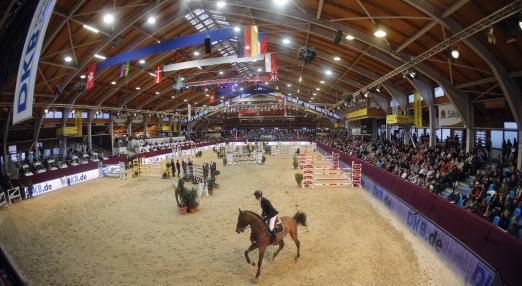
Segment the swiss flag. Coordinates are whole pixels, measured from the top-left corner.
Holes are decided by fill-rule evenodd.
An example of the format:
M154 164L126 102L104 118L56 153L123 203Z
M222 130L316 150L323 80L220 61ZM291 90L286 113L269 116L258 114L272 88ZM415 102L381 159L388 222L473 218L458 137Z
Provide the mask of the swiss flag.
M96 64L92 64L88 66L87 73L87 80L86 89L89 90L93 88L94 86L94 76L96 69Z
M154 80L156 84L157 84L161 83L163 76L163 65L159 65L155 71Z

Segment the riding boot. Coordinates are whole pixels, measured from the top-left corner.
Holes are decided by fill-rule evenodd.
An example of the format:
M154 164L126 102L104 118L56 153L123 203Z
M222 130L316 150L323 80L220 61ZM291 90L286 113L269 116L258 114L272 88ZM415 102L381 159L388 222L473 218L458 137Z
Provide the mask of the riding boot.
M272 239L271 243L274 244L276 244L277 241L275 240L277 240L275 231L270 231L271 241Z

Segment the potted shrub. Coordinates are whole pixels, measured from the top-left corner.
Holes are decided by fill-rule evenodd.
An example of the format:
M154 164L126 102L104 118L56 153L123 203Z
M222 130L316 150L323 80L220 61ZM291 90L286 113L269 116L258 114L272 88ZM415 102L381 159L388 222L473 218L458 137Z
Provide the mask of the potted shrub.
M299 164L298 161L297 157L295 155L293 158L293 165L294 169L297 169Z
M168 172L163 172L162 177L162 179L167 179L169 177L167 173Z
M209 195L213 196L213 193L215 185L215 177L213 174L210 179L208 181L208 189Z
M300 188L302 182L304 178L304 175L301 173L295 173L295 179L297 183L297 184Z
M214 170L212 173L213 176L216 176L220 174L220 171L218 170Z
M266 160L266 158L263 154L262 156L262 164L264 164Z
M184 195L185 191L184 182L181 178L179 181L178 179L178 185L179 186L175 187L175 196L178 207L179 212L182 216L183 215L187 213L187 206Z
M186 205L190 213L194 213L198 211L198 206L199 204L197 200L197 191L195 188L191 188L190 190L185 189L184 195L183 196L186 202Z

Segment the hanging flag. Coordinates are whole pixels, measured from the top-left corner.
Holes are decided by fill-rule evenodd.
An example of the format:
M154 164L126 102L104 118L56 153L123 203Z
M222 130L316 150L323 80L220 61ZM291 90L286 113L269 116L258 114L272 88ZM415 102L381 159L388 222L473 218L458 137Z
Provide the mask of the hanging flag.
M177 77L176 75L176 80L174 85L174 89L178 91L182 89L183 89L184 85L182 78L182 77L178 75Z
M269 79L273 82L278 82L279 80L277 75L278 73L278 66L276 58L276 55L272 53L267 53L265 56L265 70L271 73L271 79Z
M120 74L120 78L122 78L127 77L129 72L130 66L130 61L127 62L122 64L121 63Z
M88 66L87 73L87 80L86 89L89 90L93 88L94 86L94 74L96 70L96 64L92 64Z
M83 136L82 129L82 112L81 110L77 110L75 114L75 121L76 137L81 137Z
M156 84L157 84L161 83L163 76L163 65L159 65L155 71L154 80Z
M420 94L417 92L415 92L414 95L414 123L416 128L422 128L422 103Z
M211 90L213 91L208 92L209 96L209 105L211 105L216 103L216 95L215 97L216 93L215 90Z
M33 108L35 82L38 74L38 65L40 56L45 33L55 5L57 0L41 0L39 1L32 1L32 3L38 2L30 24L27 29L27 33L21 55L15 89L14 95L13 114L12 120L14 125L28 119L32 118ZM20 35L25 32L19 30ZM7 126L7 124L2 125Z
M254 25L250 26L245 26L243 30L242 40L241 38L239 42L241 42L240 47L240 56L242 53L245 57L249 57L258 56L260 53L260 48L258 31L258 27Z
M282 97L282 96L281 92L276 92L275 91L274 96L276 100L277 101L281 101Z
M259 33L259 50L262 55L267 53L268 47L268 37L266 33Z

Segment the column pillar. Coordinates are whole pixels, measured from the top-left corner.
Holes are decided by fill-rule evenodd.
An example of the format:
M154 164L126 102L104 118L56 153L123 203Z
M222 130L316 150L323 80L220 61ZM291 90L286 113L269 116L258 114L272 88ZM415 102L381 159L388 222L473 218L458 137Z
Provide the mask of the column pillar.
M427 109L429 109L429 133L429 146L431 147L435 146L436 142L435 135L435 131L437 123L436 120L437 120L435 106L431 106Z
M128 137L132 136L132 117L128 123L127 134Z
M171 117L169 117L169 129L168 136L171 137L173 136L173 130L172 132L173 124L173 120L175 120Z
M92 124L94 119L94 115L95 113L91 111L88 112L87 132L87 137L88 141L87 144L88 150L92 152L93 151L92 146Z
M475 139L474 136L474 132L473 128L469 127L467 127L466 130L466 152L470 152L473 150L474 146Z
M65 108L63 112L63 126L61 127L66 127L66 122L67 124L69 114L71 111L69 108ZM62 153L64 158L67 157L67 137L65 136L63 136L63 148Z
M390 126L390 125L386 123L386 140L390 141L392 136L392 126Z
M378 127L377 120L378 119L374 118L372 120L371 118L372 132L372 139L377 139L378 135Z
M518 140L518 146L517 163L517 169L520 171L522 171L522 126L518 126L518 137L517 142Z
M143 122L144 134L145 138L147 138L149 134L148 135L148 131L147 127L150 119L149 115L144 114L143 117Z
M111 144L111 153L113 157L114 155L114 147L115 143L114 136L114 122L115 120L113 115L111 115L111 119L109 125L109 129Z
M161 131L162 119L163 118L159 117L157 119L157 132L156 136L160 137L160 134L162 130Z
M411 133L410 126L406 126L405 128L404 126L404 133L403 131L404 136L403 141L405 145L410 145L411 141Z

